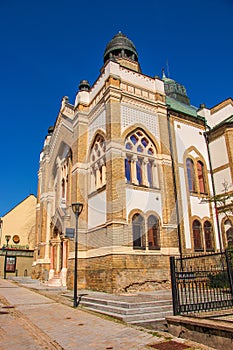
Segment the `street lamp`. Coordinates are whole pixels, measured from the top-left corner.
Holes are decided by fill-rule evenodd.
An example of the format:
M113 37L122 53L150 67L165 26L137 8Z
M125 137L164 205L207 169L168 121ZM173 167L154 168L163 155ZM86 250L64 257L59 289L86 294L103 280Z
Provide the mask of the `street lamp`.
M78 262L78 220L79 216L81 213L83 208L83 204L79 202L75 202L77 203L72 203L72 209L75 215L76 219L76 223L75 242L75 252L74 271L74 294L73 307L77 307L78 306L77 293L77 288Z
M5 260L4 263L4 279L6 279L6 271L7 259L8 245L9 241L11 238L11 236L9 235L5 235L6 243L7 243L6 246Z

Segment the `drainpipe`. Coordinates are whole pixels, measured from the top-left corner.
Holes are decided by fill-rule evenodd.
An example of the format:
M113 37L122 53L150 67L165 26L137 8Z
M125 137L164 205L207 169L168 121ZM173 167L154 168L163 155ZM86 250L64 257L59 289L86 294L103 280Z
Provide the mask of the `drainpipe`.
M181 234L180 219L180 215L178 201L177 188L177 184L175 170L174 157L174 153L172 140L171 125L170 116L170 112L168 109L167 116L168 131L169 137L169 143L171 155L172 165L172 172L173 178L174 192L176 209L177 223L178 242L179 248L180 258L182 262L182 249Z
M208 158L209 162L211 179L212 184L212 188L214 200L214 204L216 217L217 226L218 236L220 248L220 249L221 254L223 250L222 247L222 240L220 228L219 218L217 204L216 197L216 193L214 180L212 164L211 160L209 144L209 137L207 132L205 132L204 135L207 147Z

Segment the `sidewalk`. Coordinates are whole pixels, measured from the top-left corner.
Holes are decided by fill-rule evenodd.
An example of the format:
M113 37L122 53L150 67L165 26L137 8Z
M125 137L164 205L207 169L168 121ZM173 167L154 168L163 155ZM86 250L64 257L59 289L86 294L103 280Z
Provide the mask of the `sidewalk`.
M91 313L79 308L75 309L68 305L65 305L59 302L59 292L49 290L53 296L57 296L57 300L52 299L47 296L40 294L44 292L48 293L48 288L35 282L27 283L39 291L26 288L19 284L8 280L0 279L0 349L5 350L20 350L31 349L35 350L44 349L87 350L102 350L111 349L115 350L160 349L169 350L192 349L210 349L210 348L188 341L182 339L178 339L168 334L155 332L137 327L127 325L102 316ZM66 303L70 303L69 299Z

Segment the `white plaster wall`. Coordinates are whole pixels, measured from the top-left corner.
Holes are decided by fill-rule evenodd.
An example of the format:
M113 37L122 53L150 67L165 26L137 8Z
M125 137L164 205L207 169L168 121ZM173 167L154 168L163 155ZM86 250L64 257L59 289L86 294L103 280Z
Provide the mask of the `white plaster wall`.
M210 217L209 203L201 203L201 198L199 198L195 196L190 196L191 210L191 214L192 216L196 215L197 216L201 219L205 217L211 218Z
M221 137L215 140L209 144L209 146L211 157L211 161L213 170L216 168L226 164L229 162L227 149L224 136L221 136Z
M184 152L190 147L192 146L196 148L201 154L204 158L207 164L208 164L208 158L207 149L203 133L203 130L193 126L185 124L175 121L174 123L175 129L176 141L178 160L179 163L183 163ZM179 124L180 128L176 126Z
M214 113L208 118L207 119L207 124L211 127L213 127L221 122L232 115L233 113L233 106L230 104L229 104L220 110Z
M186 187L185 180L185 176L183 167L180 167L179 170L180 183L181 187L182 206L182 212L183 216L179 219L183 219L184 225L184 230L186 247L187 249L191 248L190 228L189 224L189 220L188 205Z
M228 168L222 170L215 173L214 174L214 179L216 194L222 194L224 189L223 183L226 182L227 182L228 186L228 190L231 191L233 190L233 187L232 185L233 179L231 178L231 174L229 166Z
M138 209L145 213L148 211L155 211L162 219L162 208L161 197L160 193L149 192L145 191L135 190L128 188L126 190L126 211L127 219L131 210L136 209Z
M88 202L88 228L90 229L95 227L101 225L105 224L106 220L106 191L102 191L89 199Z
M134 71L129 70L123 67L120 67L120 76L122 80L122 81L129 82L129 83L134 85L139 86L148 90L154 91L158 91L162 93L164 93L164 82L159 79L154 79Z

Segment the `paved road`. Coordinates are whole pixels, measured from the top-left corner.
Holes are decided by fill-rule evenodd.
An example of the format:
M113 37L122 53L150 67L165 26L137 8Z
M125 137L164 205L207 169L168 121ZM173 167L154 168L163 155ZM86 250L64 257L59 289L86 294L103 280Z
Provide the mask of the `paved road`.
M169 340L164 336L158 336L149 331L143 331L136 327L132 327L79 309L75 309L38 293L13 282L8 280L0 279L0 349L5 350L21 350L30 349L34 350L45 349L86 350L121 350L154 349L156 343L162 343ZM190 343L179 338L178 342L183 345L187 345L187 349L208 349L207 347L197 346L190 347Z

